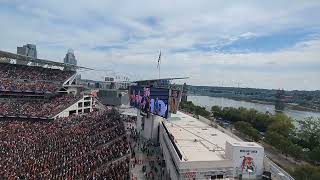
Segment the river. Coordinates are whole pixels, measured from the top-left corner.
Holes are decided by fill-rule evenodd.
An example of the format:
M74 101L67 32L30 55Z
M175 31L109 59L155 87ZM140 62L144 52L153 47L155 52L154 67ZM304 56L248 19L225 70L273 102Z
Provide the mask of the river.
M207 110L210 110L212 106L216 106L215 105L223 107L232 107L239 108L237 107L251 108L255 109L260 112L264 112L268 111L271 113L275 113L275 110L274 105L257 103L242 101L236 100L220 97L199 96L198 96L188 96L188 101L192 101L195 104L201 106L206 107ZM296 120L302 120L307 117L319 117L320 119L320 113L304 111L295 110L291 109L285 109L284 112L286 114L290 117Z

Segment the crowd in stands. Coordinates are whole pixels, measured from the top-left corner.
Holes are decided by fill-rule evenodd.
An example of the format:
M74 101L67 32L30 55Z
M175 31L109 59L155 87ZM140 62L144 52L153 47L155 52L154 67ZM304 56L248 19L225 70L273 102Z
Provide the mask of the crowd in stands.
M21 81L13 79L0 79L0 91L7 91L26 92L30 92L43 93L54 92L62 85L58 83L53 83L41 81L34 82L26 81Z
M0 91L19 91L26 92L24 91L41 92L53 92L57 90L61 84L75 73L74 71L64 71L57 69L46 68L33 66L21 65L2 63L0 63Z
M117 111L113 110L97 111L80 116L70 116L66 118L60 118L53 121L46 122L10 121L0 121L0 179L88 179L97 180L95 179L125 180L129 179L129 165L130 151L127 138L121 118Z
M0 115L3 116L10 116L25 117L23 116L32 117L48 117L48 116L57 114L57 113L73 103L78 100L78 97L75 97L72 95L65 94L65 95L56 96L46 101L30 100L25 100L15 99L13 98L8 100L0 101Z
M0 78L3 79L7 78L12 79L23 79L36 80L57 81L63 81L74 73L74 71L63 71L59 69L43 68L44 67L31 66L12 64L10 64L0 63Z

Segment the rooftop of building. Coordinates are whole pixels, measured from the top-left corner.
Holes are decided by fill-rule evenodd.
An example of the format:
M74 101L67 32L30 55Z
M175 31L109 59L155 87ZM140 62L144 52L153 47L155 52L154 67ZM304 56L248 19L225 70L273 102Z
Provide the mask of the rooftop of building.
M227 141L234 144L245 145L249 142L242 142L219 130L191 116L178 111L177 114L171 114L171 117L166 121L164 123L169 132L173 135L176 144L178 148L182 155L182 159L185 161L221 161L226 160L225 153L225 147ZM250 144L255 144L254 142Z
M94 69L86 67L74 65L72 64L67 64L55 61L43 59L29 57L24 55L17 54L5 51L0 50L0 62L2 62L1 58L4 58L4 60L9 59L19 60L24 62L29 63L30 62L35 63L39 65L49 65L63 67L72 67L78 69L94 70Z
M248 148L252 147L261 148L261 145L258 144L254 142L242 142L244 141L240 142L239 141L237 142L230 142L231 145L235 146L248 147Z

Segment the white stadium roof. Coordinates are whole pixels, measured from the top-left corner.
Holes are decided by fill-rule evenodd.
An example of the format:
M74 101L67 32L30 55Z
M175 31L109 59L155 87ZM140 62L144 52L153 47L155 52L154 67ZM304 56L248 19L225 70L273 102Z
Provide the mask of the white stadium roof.
M170 134L174 135L174 140L176 144L182 155L184 161L220 161L226 160L225 155L225 150L226 142L243 144L240 141L221 131L193 117L178 111L177 114L171 114L171 117L166 121L164 123ZM249 142L242 142L245 143Z

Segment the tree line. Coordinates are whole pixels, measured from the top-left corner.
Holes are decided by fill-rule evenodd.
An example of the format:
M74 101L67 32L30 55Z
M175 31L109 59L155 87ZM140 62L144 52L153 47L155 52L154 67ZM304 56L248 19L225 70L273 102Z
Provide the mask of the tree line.
M310 117L296 122L297 126L293 125L293 120L284 113L280 113L272 114L268 112L262 113L252 109L227 107L223 108L218 106L212 106L211 111L214 117L223 119L232 122L237 130L247 135L257 142L262 139L266 142L272 145L281 151L284 155L290 155L296 159L300 159L302 158L314 164L318 164L320 161L320 119Z

